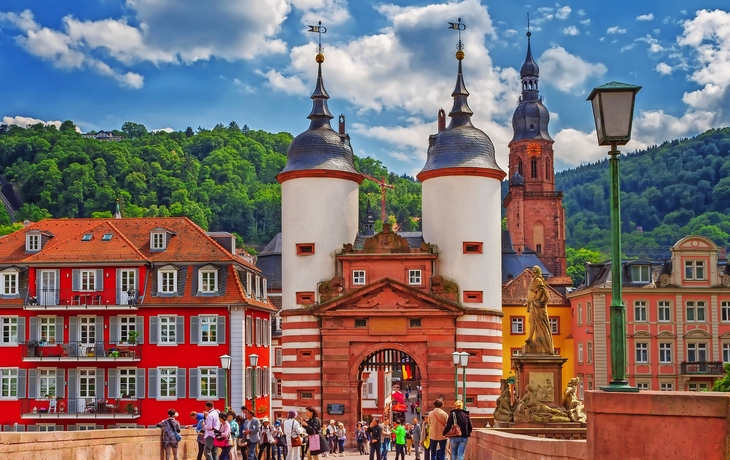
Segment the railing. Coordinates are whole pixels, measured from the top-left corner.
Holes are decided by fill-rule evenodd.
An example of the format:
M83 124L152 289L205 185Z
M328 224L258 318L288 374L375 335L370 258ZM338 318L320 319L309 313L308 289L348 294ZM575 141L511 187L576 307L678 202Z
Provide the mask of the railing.
M25 305L28 307L41 308L89 308L109 306L113 306L136 307L138 303L140 294L138 290L132 289L123 290L123 289L108 288L97 291L84 291L74 290L66 288L62 289L42 289L32 288L27 291L25 298Z
M723 362L681 362L681 374L695 374L718 375L722 375L725 373L723 367Z
M104 358L104 360L140 360L142 347L137 344L130 344L123 342L86 342L44 343L37 341L30 341L23 344L23 358L33 358L41 361L95 359Z
M139 417L141 409L140 401L135 398L104 399L100 398L57 398L21 399L21 414L23 418L123 418L130 419Z

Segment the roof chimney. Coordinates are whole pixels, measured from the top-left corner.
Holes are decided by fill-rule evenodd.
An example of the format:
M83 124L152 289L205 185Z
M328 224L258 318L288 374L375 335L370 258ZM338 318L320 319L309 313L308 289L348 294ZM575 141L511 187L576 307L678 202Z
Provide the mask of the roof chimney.
M446 125L446 115L444 109L440 109L438 113L438 130L439 132L445 129Z
M345 116L342 114L340 114L339 117L339 134L344 135L345 133Z

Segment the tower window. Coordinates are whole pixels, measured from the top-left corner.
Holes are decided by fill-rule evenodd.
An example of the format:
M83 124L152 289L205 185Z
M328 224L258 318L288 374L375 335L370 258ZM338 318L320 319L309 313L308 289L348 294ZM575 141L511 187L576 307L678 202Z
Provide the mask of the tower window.
M521 159L518 159L517 168L519 174L522 175L523 175L523 164Z
M463 302L466 303L482 303L482 297L483 299L482 291L464 291L463 294Z
M483 246L481 242L464 242L463 245L463 253L466 254L482 254L483 252Z
M531 158L531 177L533 178L537 178L537 160L533 158L532 160Z
M536 250L537 254L542 254L542 245L540 244L536 244Z
M303 243L301 244L297 244L296 247L297 251L297 255L313 255L315 252L315 247L314 243Z
M296 303L299 305L304 305L313 304L315 301L315 297L314 292L309 291L311 292L297 292L296 295Z
M546 159L545 164L546 180L549 180L550 178L550 169L551 171L550 164L550 160L548 159Z

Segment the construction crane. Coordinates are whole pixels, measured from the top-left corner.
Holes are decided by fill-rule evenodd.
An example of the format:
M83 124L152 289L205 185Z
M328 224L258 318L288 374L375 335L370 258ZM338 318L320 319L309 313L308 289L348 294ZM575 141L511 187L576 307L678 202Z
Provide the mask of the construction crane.
M378 184L381 190L381 219L383 223L386 223L386 219L387 215L386 210L386 189L394 189L394 186L386 183L385 180L385 176L382 176L382 180L379 180L373 177L363 173L361 173L365 178L370 180Z

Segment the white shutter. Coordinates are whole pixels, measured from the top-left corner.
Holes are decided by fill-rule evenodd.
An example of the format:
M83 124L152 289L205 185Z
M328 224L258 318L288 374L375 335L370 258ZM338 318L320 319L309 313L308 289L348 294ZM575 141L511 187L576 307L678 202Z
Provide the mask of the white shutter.
M55 337L56 343L63 343L64 339L64 318L61 316L56 316L55 319L55 326L56 328L55 333Z
M185 318L182 316L177 316L176 319L176 330L175 332L178 345L179 344L183 344L185 343L184 336L184 330Z
M199 368L191 368L189 371L189 386L190 398L200 398L199 377Z
M134 395L138 400L145 397L145 368L137 368L136 371L135 394Z
M176 378L177 390L176 394L177 398L186 398L186 373L184 368L178 368L177 371Z
M199 326L200 320L199 316L191 316L190 321L190 344L197 344L200 342L199 331Z
M38 379L38 371L35 369L28 369L28 399L40 398L39 393L40 391Z
M119 389L119 371L111 367L108 371L108 398L120 398Z
M112 344L117 344L121 338L119 332L119 326L120 320L118 316L111 316L110 319L110 332L109 330L110 342Z
M153 399L158 397L158 368L151 368L148 372L148 397ZM137 390L139 395L139 390Z
M226 344L226 316L217 316L217 328L216 332L217 336L217 344Z
M156 316L151 316L150 321L149 340L150 344L157 344L159 341L158 335L159 337L159 318Z

